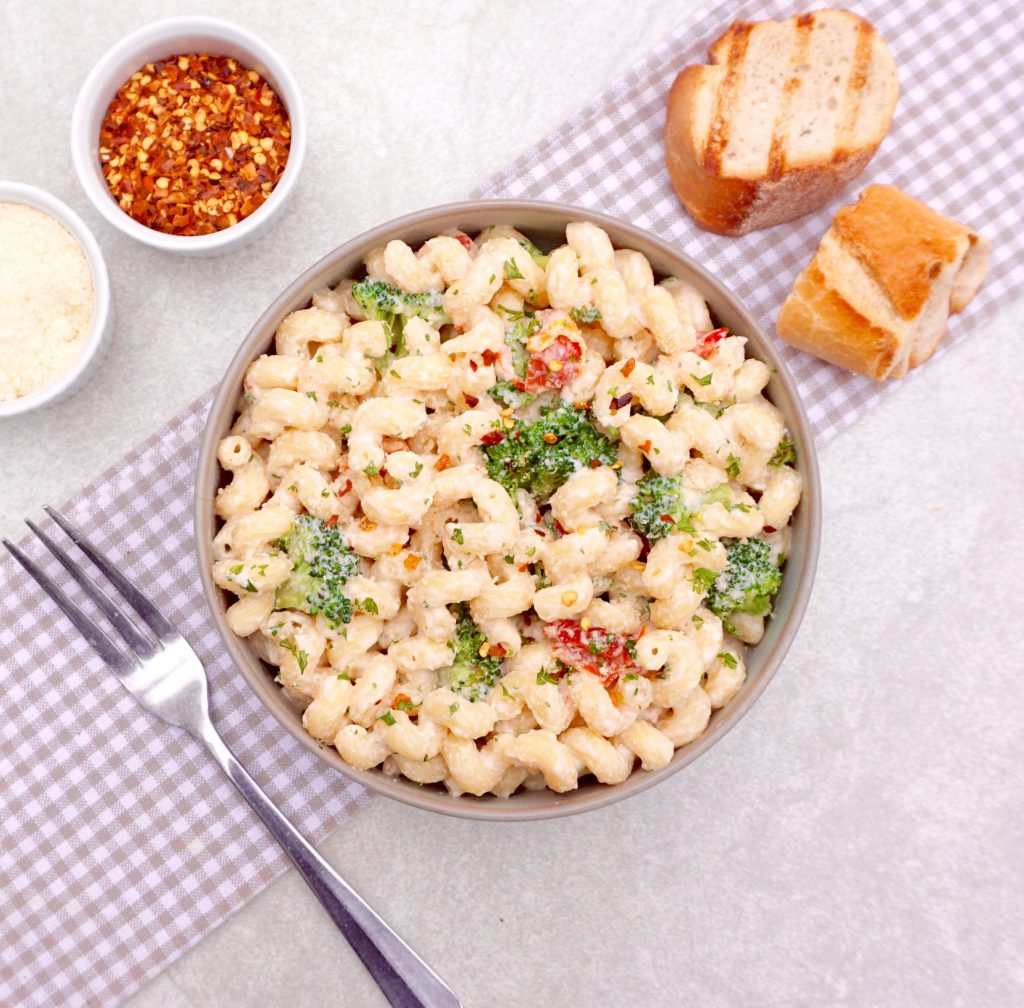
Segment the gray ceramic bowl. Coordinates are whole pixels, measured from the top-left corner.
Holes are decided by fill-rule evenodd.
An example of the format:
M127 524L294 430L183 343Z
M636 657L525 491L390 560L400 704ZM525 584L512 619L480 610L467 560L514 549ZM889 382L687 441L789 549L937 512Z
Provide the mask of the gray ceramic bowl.
M255 324L231 362L211 408L199 452L195 499L195 537L203 589L222 639L243 678L283 727L327 765L375 791L422 809L469 818L492 820L522 820L551 818L596 809L646 789L682 769L720 740L753 705L782 661L800 625L815 575L820 529L820 485L814 445L808 422L793 382L775 348L752 317L722 283L689 258L647 232L604 215L568 205L529 201L495 200L451 204L425 210L391 221L347 242L315 264L286 289ZM473 234L490 224L515 225L545 249L563 242L566 223L581 219L593 221L607 231L615 247L637 249L648 257L657 275L675 275L693 284L707 299L715 322L749 338L751 352L777 370L766 391L785 417L796 444L805 493L794 518L792 544L781 589L763 641L747 654L748 678L735 699L714 714L702 737L677 750L670 764L653 774L637 769L624 783L608 786L587 779L575 792L521 791L508 798L448 795L440 786L423 787L376 770L360 771L347 765L333 748L322 747L303 730L300 711L274 682L271 670L228 628L224 614L230 599L211 581L211 541L218 527L212 500L223 479L216 458L216 445L231 427L244 373L251 362L270 347L278 323L288 312L308 306L315 290L358 273L365 253L399 237L414 245L454 227Z

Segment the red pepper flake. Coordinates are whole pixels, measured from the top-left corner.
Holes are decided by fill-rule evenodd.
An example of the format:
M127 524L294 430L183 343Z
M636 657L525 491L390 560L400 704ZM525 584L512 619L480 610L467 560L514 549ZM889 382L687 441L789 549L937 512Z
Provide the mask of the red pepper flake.
M347 479L346 480L344 487L337 495L340 498L345 496L352 490L353 486L351 480Z
M451 235L465 247L468 251L471 247L472 243L468 235L462 232L457 232Z
M491 366L497 358L497 353L488 348L483 350L481 355L484 366Z
M473 360L469 358L469 365L471 370L475 372L478 370L478 364Z
M476 407L479 402L479 398L475 396L468 393L463 393L463 397L467 405L471 408Z
M637 361L633 358L628 358L621 368L621 373L623 377L628 377L633 371Z
M522 392L526 392L526 386L524 381L520 379L513 380L513 384L517 391Z
M503 440L505 436L503 431L499 430L491 430L481 436L481 443L489 446L493 446Z
M707 333L699 335L696 351L699 356L706 359L713 351L715 346L721 339L729 334L729 329L726 327L721 327Z
M450 467L452 459L446 454L441 454L434 465L435 471L440 472Z
M489 656L492 657L505 657L507 653L506 649L500 643L490 645Z
M603 463L600 459L596 458L589 459L588 465L592 468L596 469L601 467Z
M283 173L289 155L290 123L282 103L259 73L226 56L192 52L155 61L136 71L117 91L107 109L99 131L99 163L108 188L122 210L144 226L166 233L189 236L208 234L230 227L252 214L267 199Z
M611 408L614 410L618 410L630 404L633 399L633 392L627 392L611 400Z
M337 524L339 519L338 515L335 514L328 517L325 521L324 526L331 527Z
M771 534L777 531L775 527L768 525L764 525L764 532Z

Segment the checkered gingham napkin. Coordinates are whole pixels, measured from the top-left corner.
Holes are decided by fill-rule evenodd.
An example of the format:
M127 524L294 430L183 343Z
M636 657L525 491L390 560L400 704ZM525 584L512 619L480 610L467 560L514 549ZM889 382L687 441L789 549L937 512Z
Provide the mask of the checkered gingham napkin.
M162 969L278 875L287 861L198 744L142 712L48 602L9 560L0 563L0 659L4 672L0 709L0 1005L114 1005ZM987 0L964 2L861 0L854 8L875 23L894 49L903 87L891 133L850 196L870 181L892 182L985 234L994 242L990 278L964 316L954 318L946 344L958 341L1024 288L1024 227L1020 215L1024 169L1024 4ZM735 18L782 18L794 11L789 2L717 3L676 32L568 122L480 190L480 195L548 198L599 209L651 230L693 256L726 281L770 330L784 295L830 221L836 204L790 225L731 239L700 232L676 203L663 169L661 134L665 94L679 67L704 60L708 44ZM282 730L241 682L219 643L200 593L191 540L190 503L197 442L210 400L205 396L78 496L65 510L152 595L193 644L211 676L213 717L236 753L307 835L321 840L367 799L361 788L324 769ZM879 387L783 346L819 437L824 440L855 419L883 392Z

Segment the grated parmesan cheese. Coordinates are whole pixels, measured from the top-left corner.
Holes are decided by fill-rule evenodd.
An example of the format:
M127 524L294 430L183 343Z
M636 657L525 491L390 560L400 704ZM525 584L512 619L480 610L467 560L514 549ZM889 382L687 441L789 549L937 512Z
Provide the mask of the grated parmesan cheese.
M92 318L94 293L91 272L79 243L58 220L39 210L20 204L0 202L0 403L24 397L54 382L71 367L84 345Z

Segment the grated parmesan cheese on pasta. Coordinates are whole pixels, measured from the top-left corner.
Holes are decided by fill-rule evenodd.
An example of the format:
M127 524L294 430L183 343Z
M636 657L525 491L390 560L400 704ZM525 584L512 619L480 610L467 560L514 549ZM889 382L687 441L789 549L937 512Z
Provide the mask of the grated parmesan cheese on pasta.
M37 209L14 203L0 203L0 403L29 395L52 383L70 368L83 347L92 317L94 296L91 273L84 253L76 240L58 220Z

